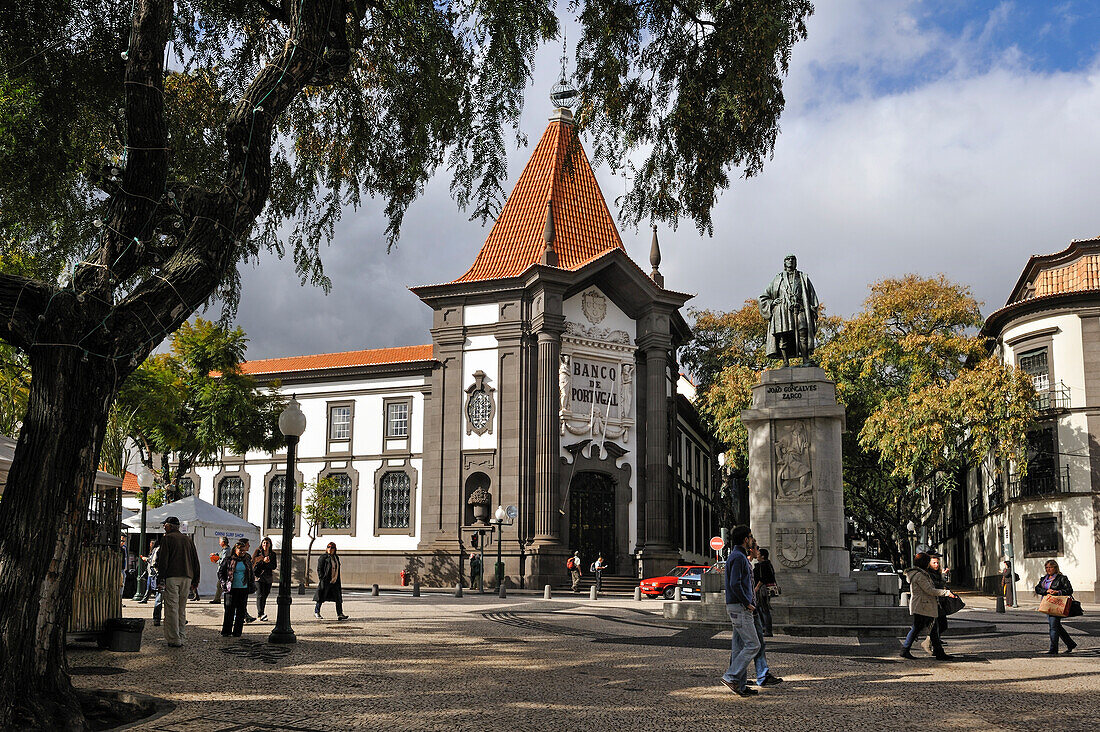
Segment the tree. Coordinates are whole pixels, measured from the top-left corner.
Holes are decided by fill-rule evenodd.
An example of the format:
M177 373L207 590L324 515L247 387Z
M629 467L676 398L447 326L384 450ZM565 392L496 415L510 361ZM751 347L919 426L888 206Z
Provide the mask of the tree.
M32 379L23 426L0 510L0 698L17 701L0 709L0 726L83 727L85 723L64 667L64 639L82 508L88 499L111 405L121 385L155 347L205 303L220 297L231 314L239 287L238 265L267 253L291 251L302 280L328 286L318 254L344 208L381 198L393 244L406 208L440 166L450 167L457 202L484 220L498 209L506 169L504 126L516 126L537 45L556 36L558 24L548 0L488 0L472 3L384 0L55 0L0 14L0 242L18 241L67 264L64 281L0 273L0 338L28 355ZM806 35L807 0L756 3L749 0L593 0L579 4L578 118L594 137L597 158L618 164L643 156L623 210L627 220L688 218L709 230L711 209L732 168L754 175L774 148L791 46Z
M987 353L986 345L975 330L983 323L978 304L966 286L950 282L942 275L932 278L908 275L875 283L861 313L846 321L835 337L819 351L822 363L837 383L838 398L846 405L848 430L844 437L846 508L862 530L872 533L898 562L905 555L898 543L909 520L918 521L922 507L936 513L947 493L960 487L968 470L991 454L996 461L1014 460L1026 445L1026 434L1034 422L1033 391L1028 378Z
M138 445L141 461L158 475L169 502L181 498L180 479L195 466L215 462L221 448L227 447L239 455L251 450L277 451L284 441L278 430L278 417L286 402L276 391L277 384L268 392L261 392L252 377L241 371L248 340L240 327L233 330L199 318L192 323L184 323L172 337L170 353L152 356L143 363L125 383L120 391L117 404L132 414L129 433ZM170 463L171 456L178 462L174 471ZM159 456L160 466L154 465L154 458Z
M305 564L303 585L308 587L310 583L312 548L318 536L319 529L327 525L333 525L339 522L345 503L345 497L338 492L339 485L335 477L327 476L312 483L303 484L303 494L308 491L309 497L304 506L296 505L295 512L303 517L307 528L307 534L310 539L307 550L307 556Z

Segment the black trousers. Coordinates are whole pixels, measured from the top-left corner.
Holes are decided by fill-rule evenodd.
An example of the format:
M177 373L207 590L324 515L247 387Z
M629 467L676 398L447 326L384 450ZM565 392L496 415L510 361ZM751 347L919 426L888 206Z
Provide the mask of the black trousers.
M247 611L248 588L233 588L228 594L223 593L225 609L223 619L222 634L227 635L231 633L235 636L241 636L244 622Z
M258 616L265 615L266 602L272 587L272 578L259 577L257 580L258 591L257 596L257 606Z
M934 655L942 655L944 651L939 633L939 627L938 618L914 614L912 617L912 627L908 634L903 646L905 650L909 650L918 636L921 635L927 628Z

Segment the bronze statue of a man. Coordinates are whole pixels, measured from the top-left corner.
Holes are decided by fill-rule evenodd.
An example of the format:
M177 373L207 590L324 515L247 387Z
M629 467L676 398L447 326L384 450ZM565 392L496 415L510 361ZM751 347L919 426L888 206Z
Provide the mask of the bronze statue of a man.
M816 345L816 326L818 315L819 303L811 282L805 274L797 270L797 258L789 254L784 261L784 271L777 275L759 299L759 306L762 314L768 321L766 348L767 357L782 358L784 367L789 366L789 360L794 357L801 357L804 363L809 363Z

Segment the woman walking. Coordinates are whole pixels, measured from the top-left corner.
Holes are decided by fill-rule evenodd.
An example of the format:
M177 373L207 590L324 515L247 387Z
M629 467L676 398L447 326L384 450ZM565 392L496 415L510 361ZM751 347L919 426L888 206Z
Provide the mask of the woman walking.
M1054 560L1048 560L1045 565L1046 576L1035 586L1035 594L1042 596L1046 595L1059 596L1072 596L1073 590L1069 578L1059 572L1059 564ZM1058 653L1058 639L1062 640L1066 647L1066 653L1070 653L1077 647L1077 643L1072 640L1062 624L1062 618L1054 615L1048 615L1050 645L1047 653L1053 655Z
M270 593L273 581L273 572L277 567L277 560L270 537L264 537L253 558L253 568L257 585L257 610L258 620L266 622L268 619L265 612L267 598Z
M222 587L225 606L221 635L240 637L247 612L247 597L254 582L254 576L251 557L242 543L238 543L230 554L224 559L219 568L218 579Z
M949 589L937 589L928 571L931 559L927 553L921 552L914 557L914 566L905 572L910 585L910 599L909 608L912 615L912 626L904 642L901 658L913 659L910 649L917 636L928 629L934 656L940 660L949 660L953 659L944 650L940 641L938 620L939 610L938 597L956 597Z
M759 552L759 558L753 570L755 597L757 601L757 613L762 624L764 637L773 637L772 618L770 606L771 590L777 587L775 572L769 558L769 553L767 549L761 548Z
M342 611L342 589L340 571L340 561L337 555L337 548L335 542L329 542L326 548L326 553L319 558L317 568L319 580L318 587L314 597L315 605L315 618L323 619L320 613L322 602L333 601L336 606L338 620L343 621L349 619Z

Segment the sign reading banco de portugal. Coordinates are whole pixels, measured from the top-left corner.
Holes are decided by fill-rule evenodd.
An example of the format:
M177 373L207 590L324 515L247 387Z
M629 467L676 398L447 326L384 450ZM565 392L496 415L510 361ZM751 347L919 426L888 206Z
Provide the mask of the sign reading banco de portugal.
M571 400L574 405L590 405L594 402L598 406L618 406L618 386L619 366L615 364L583 359L574 356L572 360L571 379Z

